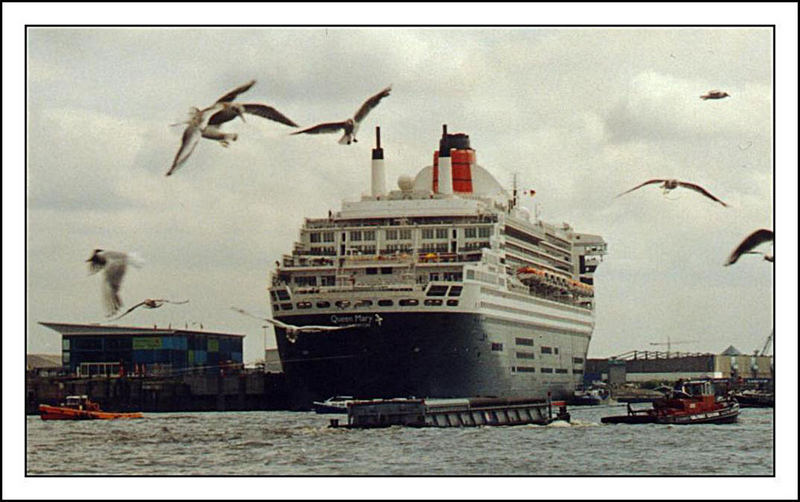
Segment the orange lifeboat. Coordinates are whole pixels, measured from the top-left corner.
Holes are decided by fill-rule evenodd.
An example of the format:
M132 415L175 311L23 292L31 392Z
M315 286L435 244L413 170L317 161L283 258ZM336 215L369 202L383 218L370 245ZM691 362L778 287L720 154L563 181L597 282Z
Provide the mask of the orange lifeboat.
M66 401L58 406L54 406L43 404L39 405L40 416L42 420L81 420L104 419L128 419L143 418L143 414L139 412L127 413L102 411L97 403L90 401L86 395L80 396L67 396Z

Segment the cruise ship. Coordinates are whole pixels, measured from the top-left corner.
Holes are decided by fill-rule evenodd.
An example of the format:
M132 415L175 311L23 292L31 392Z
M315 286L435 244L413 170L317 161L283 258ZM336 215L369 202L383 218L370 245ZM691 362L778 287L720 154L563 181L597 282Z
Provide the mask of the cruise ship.
M376 128L376 146L372 149L370 192L357 201L343 201L340 209L320 218L306 218L290 254L283 255L272 274L269 294L273 318L288 326L275 325L277 345L286 378L299 407L339 394L358 398L399 397L438 398L483 396L563 399L570 396L581 381L594 325L594 273L607 250L601 236L577 232L569 225L544 223L519 204L516 186L508 191L478 163L467 133L449 134L444 124L438 149L434 149L432 163L413 176L400 176L397 190L387 191L380 128Z

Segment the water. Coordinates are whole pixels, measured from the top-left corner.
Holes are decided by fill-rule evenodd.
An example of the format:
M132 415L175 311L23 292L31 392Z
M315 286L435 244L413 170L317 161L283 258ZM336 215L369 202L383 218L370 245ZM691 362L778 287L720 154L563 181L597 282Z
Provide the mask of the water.
M329 419L342 415L319 415L312 412L257 412L149 413L141 420L83 421L44 421L34 416L27 417L26 475L227 476L416 476L575 475L598 476L621 475L773 476L773 409L743 408L737 424L676 426L658 425L601 425L600 417L626 413L623 407L571 407L572 424L557 422L548 426L531 426L425 429L394 427L385 429L353 430L328 428Z

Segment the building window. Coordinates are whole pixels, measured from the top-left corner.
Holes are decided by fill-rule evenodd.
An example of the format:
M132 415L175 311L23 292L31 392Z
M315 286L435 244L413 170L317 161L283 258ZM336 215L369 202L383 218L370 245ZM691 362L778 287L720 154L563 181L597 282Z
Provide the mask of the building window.
M478 236L481 237L486 238L484 237L489 237L491 233L491 228L489 227L480 227L478 230Z
M448 234L447 229L445 228L437 228L436 231L436 238L439 239L446 239Z
M375 239L375 233L374 229L369 231L364 231L363 236L365 241L374 241Z
M466 228L465 229L465 238L475 238L477 235L477 228L475 227L468 227Z
M582 364L584 361L584 359L579 357L573 357L573 363L576 364Z
M423 229L422 230L422 239L433 239L434 237L434 229L429 228L425 228Z
M399 232L399 239L402 240L410 240L411 238L411 229L400 229Z
M541 368L541 373L553 373L553 369L551 368Z
M559 374L566 374L568 372L567 369L559 368L557 368L555 372Z
M398 232L397 229L390 229L386 230L386 239L389 240L397 240L398 236Z
M494 351L502 351L503 349L503 345L502 343L494 342L491 345L491 350Z
M573 374L583 374L583 369L574 369L572 370Z
M533 346L534 344L533 339L525 338L516 338L515 341L516 345Z
M321 242L320 241L320 233L316 232L312 232L314 233L310 233L309 236L310 242L315 243Z
M323 241L326 242L334 242L334 233L332 232L323 232Z
M533 367L521 366L517 366L516 368L518 372L527 372L531 373L535 372L535 368Z
M360 231L351 231L350 233L350 237L351 241L361 241L362 239L362 232Z
M518 351L516 353L516 357L522 359L534 359L534 353L530 352Z
M550 347L542 346L541 349L541 353L544 354L552 354L552 348Z

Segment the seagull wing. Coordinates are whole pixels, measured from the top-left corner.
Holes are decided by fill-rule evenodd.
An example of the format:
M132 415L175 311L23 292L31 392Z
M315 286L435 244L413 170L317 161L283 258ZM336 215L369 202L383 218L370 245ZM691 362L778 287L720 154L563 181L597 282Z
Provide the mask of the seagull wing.
M746 253L752 249L765 242L774 240L774 232L767 229L759 229L752 233L742 241L739 245L731 254L724 264L726 266L730 265L736 262L742 254Z
M118 311L122 304L122 302L118 294L120 289L122 280L126 271L126 264L124 259L109 259L105 268L105 278L103 290L103 296L107 311L111 315Z
M345 128L347 122L332 122L330 123L324 123L320 124L298 131L292 133L293 135L306 133L307 134L333 133Z
M678 184L683 187L691 189L698 192L707 197L717 202L726 207L728 205L713 195L701 186L691 183L679 181Z
M145 305L146 301L146 300L137 304L130 308L122 314L110 320L117 320L123 317L137 308L141 306Z
M354 117L354 122L361 122L374 107L376 107L383 98L389 96L391 90L391 86L389 86L365 101L356 113Z
M157 299L156 302L168 303L173 304L185 304L189 302L189 300L181 301L174 301L163 299Z
M657 183L661 183L667 181L664 179L651 179L626 191L619 194L614 198L616 198L642 187L649 184Z
M211 115L207 123L208 126L217 126L224 123L235 119L238 115L235 109L231 107L223 107L221 110Z
M238 95L248 90L255 84L256 80L251 80L251 81L239 87L238 87L219 98L215 103L226 102L230 102L234 100Z
M198 124L192 124L184 131L181 145L174 159L172 166L166 174L166 176L169 176L183 164L189 157L197 145L201 135L201 130Z
M274 108L263 104L243 104L245 112L263 117L264 118L271 120L293 127L299 127L297 124Z

